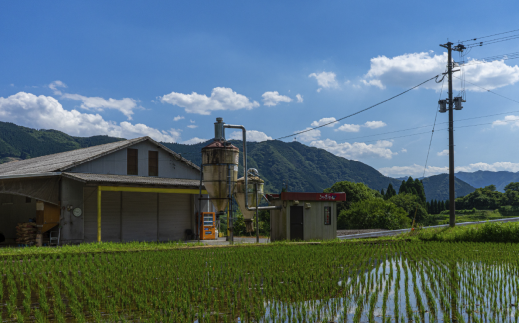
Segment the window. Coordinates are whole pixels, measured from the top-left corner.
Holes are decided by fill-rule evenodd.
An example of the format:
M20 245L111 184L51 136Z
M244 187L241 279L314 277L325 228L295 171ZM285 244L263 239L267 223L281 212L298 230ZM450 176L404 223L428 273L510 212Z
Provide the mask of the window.
M148 160L149 176L158 176L158 151L148 151Z
M130 175L138 175L138 150L136 149L127 149L127 174Z
M325 208L324 206L324 224L327 225L331 225L331 208L330 206L326 206Z

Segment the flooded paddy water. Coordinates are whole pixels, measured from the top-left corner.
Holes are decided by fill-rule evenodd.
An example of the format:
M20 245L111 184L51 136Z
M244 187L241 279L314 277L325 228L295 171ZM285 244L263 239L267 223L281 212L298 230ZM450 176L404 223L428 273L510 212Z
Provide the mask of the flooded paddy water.
M239 246L231 248L209 248L192 250L150 251L126 253L13 257L0 259L0 315L3 322L263 322L518 322L519 244L493 243L447 243L435 242L421 243L403 242L374 244L332 243L317 245L303 245Z

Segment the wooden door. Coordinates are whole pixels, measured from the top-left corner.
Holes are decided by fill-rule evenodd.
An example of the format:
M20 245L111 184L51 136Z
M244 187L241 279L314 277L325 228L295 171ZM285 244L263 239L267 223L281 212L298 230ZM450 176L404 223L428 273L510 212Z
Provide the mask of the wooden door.
M293 240L304 240L303 231L303 206L291 206L290 209L290 239Z

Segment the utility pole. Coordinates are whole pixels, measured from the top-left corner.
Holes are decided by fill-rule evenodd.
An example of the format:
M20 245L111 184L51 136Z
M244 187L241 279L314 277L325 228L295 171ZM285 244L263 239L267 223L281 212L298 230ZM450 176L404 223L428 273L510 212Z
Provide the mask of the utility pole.
M448 78L448 100L439 100L440 108L439 112L443 113L446 112L446 103L448 103L449 117L449 190L450 216L450 227L455 227L455 196L454 155L454 145L453 122L453 118L454 100L456 105L455 110L462 110L461 102L466 102L460 97L453 98L452 77L452 73L460 70L453 71L452 50L461 52L466 48L460 44L452 48L453 43L448 42L445 44L440 45L448 50L448 61L447 66L448 70L447 74Z

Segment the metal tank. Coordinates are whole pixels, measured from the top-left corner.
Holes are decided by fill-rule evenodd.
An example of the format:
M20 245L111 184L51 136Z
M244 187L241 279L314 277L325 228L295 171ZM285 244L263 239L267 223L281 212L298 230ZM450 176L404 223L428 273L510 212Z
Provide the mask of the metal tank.
M230 196L234 190L237 179L238 169L239 149L225 141L222 118L217 118L215 125L215 138L213 142L201 150L202 156L203 183L213 204L219 213L223 214L228 204Z
M252 222L256 209L248 210L245 205L245 178L243 177L237 180L235 192L235 198L244 217L244 221L246 226L246 232L253 232ZM255 207L260 204L260 200L264 193L264 181L259 177L257 172L253 175L250 173L248 177L247 189L248 199L248 203L250 207ZM255 194L255 185L257 185L257 194Z

